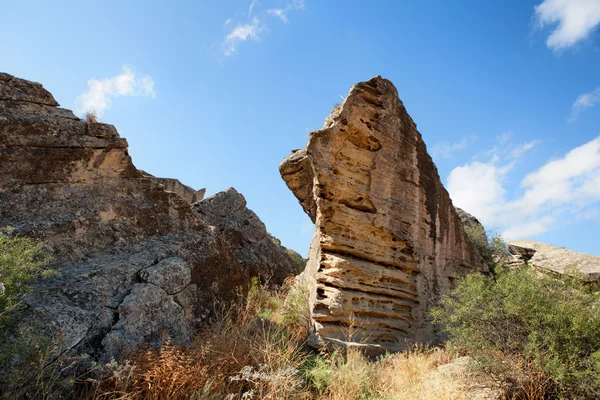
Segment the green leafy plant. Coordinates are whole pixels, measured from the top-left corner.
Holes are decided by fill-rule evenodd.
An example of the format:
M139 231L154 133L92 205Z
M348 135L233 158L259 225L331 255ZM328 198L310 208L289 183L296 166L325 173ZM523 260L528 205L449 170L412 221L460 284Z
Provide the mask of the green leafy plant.
M0 230L0 388L8 388L12 391L21 390L23 395L28 394L32 391L37 394L47 383L40 380L52 346L47 339L35 334L32 327L18 327L22 320L22 312L21 301L24 294L31 291L33 282L37 279L47 277L55 274L54 270L46 267L51 258L44 249L44 244L27 237L16 234L13 228L7 227Z
M545 392L558 396L580 396L584 398L597 398L600 394L600 353L600 295L597 287L574 277L557 278L541 274L529 266L514 270L499 268L494 276L486 276L476 273L459 280L452 295L443 299L440 306L431 312L435 322L442 324L451 339L451 343L468 352L486 372L507 384L523 386L533 379L549 383L544 388Z
M503 264L508 256L507 245L506 243L500 234L491 231L487 231L480 225L468 225L464 227L469 239L483 259L490 267L495 268L495 266Z
M46 267L51 258L44 250L44 244L29 238L15 234L13 228L8 227L0 230L0 314L3 319L9 317L10 312L15 310L19 304L21 295L28 292L32 289L31 285L36 279L50 276L56 273L55 271ZM3 327L1 319L0 321L0 327Z

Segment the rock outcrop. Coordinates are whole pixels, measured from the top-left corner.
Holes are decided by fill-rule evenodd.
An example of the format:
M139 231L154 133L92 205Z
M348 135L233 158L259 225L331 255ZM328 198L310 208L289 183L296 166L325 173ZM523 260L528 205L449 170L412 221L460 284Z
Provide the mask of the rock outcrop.
M144 171L140 170L141 173L145 176L155 180L157 182L162 185L165 191L175 193L186 201L191 204L201 200L204 198L206 192L205 188L198 190L196 190L182 183L178 180L173 178L159 178L152 175Z
M517 240L508 242L508 248L509 252L513 257L511 265L516 266L528 263L539 270L562 275L566 274L581 277L586 280L596 282L600 281L600 257L578 252L544 243L528 240Z
M34 293L25 299L30 309L30 321L58 340L60 352L89 355L104 360L118 356L146 342L157 344L167 337L178 343L189 341L194 329L208 322L218 303L236 299L238 288L248 285L251 277L257 275L276 284L297 271L296 261L283 249L275 245L257 216L246 208L244 196L231 189L191 205L198 193L177 183L152 177L135 168L128 153L127 143L112 125L84 122L68 110L59 108L52 95L39 84L16 78L7 74L0 74L0 227L13 226L18 232L44 241L53 257L53 267L60 273L56 277L39 282Z
M403 349L408 341L435 341L438 334L426 316L426 312L438 297L450 291L456 278L468 272L488 269L468 239L462 225L415 124L407 113L392 83L380 77L353 86L344 102L333 110L322 129L311 133L306 148L294 152L281 163L280 170L282 176L316 226L307 266L301 278L310 288L310 303L314 325L313 345L334 344L362 346L370 353ZM352 326L357 330L353 335Z

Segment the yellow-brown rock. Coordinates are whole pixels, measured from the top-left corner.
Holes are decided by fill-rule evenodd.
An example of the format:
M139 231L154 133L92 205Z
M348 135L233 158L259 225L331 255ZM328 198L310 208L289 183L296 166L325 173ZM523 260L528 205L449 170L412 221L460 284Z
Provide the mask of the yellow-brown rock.
M442 184L435 166L413 121L406 111L392 83L380 76L354 86L342 104L334 109L322 129L311 133L307 147L294 152L281 163L280 170L282 176L316 226L307 266L300 279L309 285L314 331L310 342L316 346L333 343L360 346L372 353L403 350L408 342L437 341L439 333L427 318L427 312L440 296L449 293L456 278L475 270L485 271L487 267L469 241L449 196Z

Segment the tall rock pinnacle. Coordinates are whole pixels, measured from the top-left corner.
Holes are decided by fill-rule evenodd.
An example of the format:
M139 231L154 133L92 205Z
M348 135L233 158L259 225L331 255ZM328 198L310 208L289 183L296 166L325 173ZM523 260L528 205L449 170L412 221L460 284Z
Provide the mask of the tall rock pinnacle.
M316 346L332 343L361 346L374 353L402 350L408 341L436 341L438 334L427 317L427 312L440 296L448 293L453 287L455 279L471 271L488 269L468 239L462 225L415 124L406 111L393 84L385 79L377 77L353 86L344 102L333 110L322 129L311 133L306 149L293 152L279 166L282 176L316 226L307 266L301 278L310 287L310 302L314 329L311 342Z

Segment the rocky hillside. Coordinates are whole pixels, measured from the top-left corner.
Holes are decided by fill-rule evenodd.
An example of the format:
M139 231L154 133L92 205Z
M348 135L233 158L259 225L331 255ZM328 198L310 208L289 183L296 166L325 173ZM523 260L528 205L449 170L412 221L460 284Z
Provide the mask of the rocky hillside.
M60 108L52 95L39 84L0 73L0 227L12 226L18 232L44 241L53 257L53 266L59 273L57 277L39 283L36 291L26 299L30 309L29 320L60 343L61 351L109 359L136 348L144 342L159 343L168 337L178 344L189 341L194 330L207 322L220 303L234 299L239 288L247 286L252 275L277 284L298 271L298 261L272 240L263 223L246 205L244 197L232 188L192 204L205 194L183 185L178 180L156 178L135 168L128 153L127 141L120 137L114 126L83 121L68 110Z
M436 341L437 334L425 313L441 295L449 293L458 277L477 270L486 271L487 267L465 234L461 220L439 178L437 170L413 121L406 111L393 84L388 80L377 77L353 86L344 102L333 110L322 129L311 133L306 148L294 152L281 163L280 170L282 176L316 226L308 263L302 279L310 285L314 327L313 344L344 343L364 347L374 353L405 348L407 341ZM358 331L353 337L348 333L352 324Z

